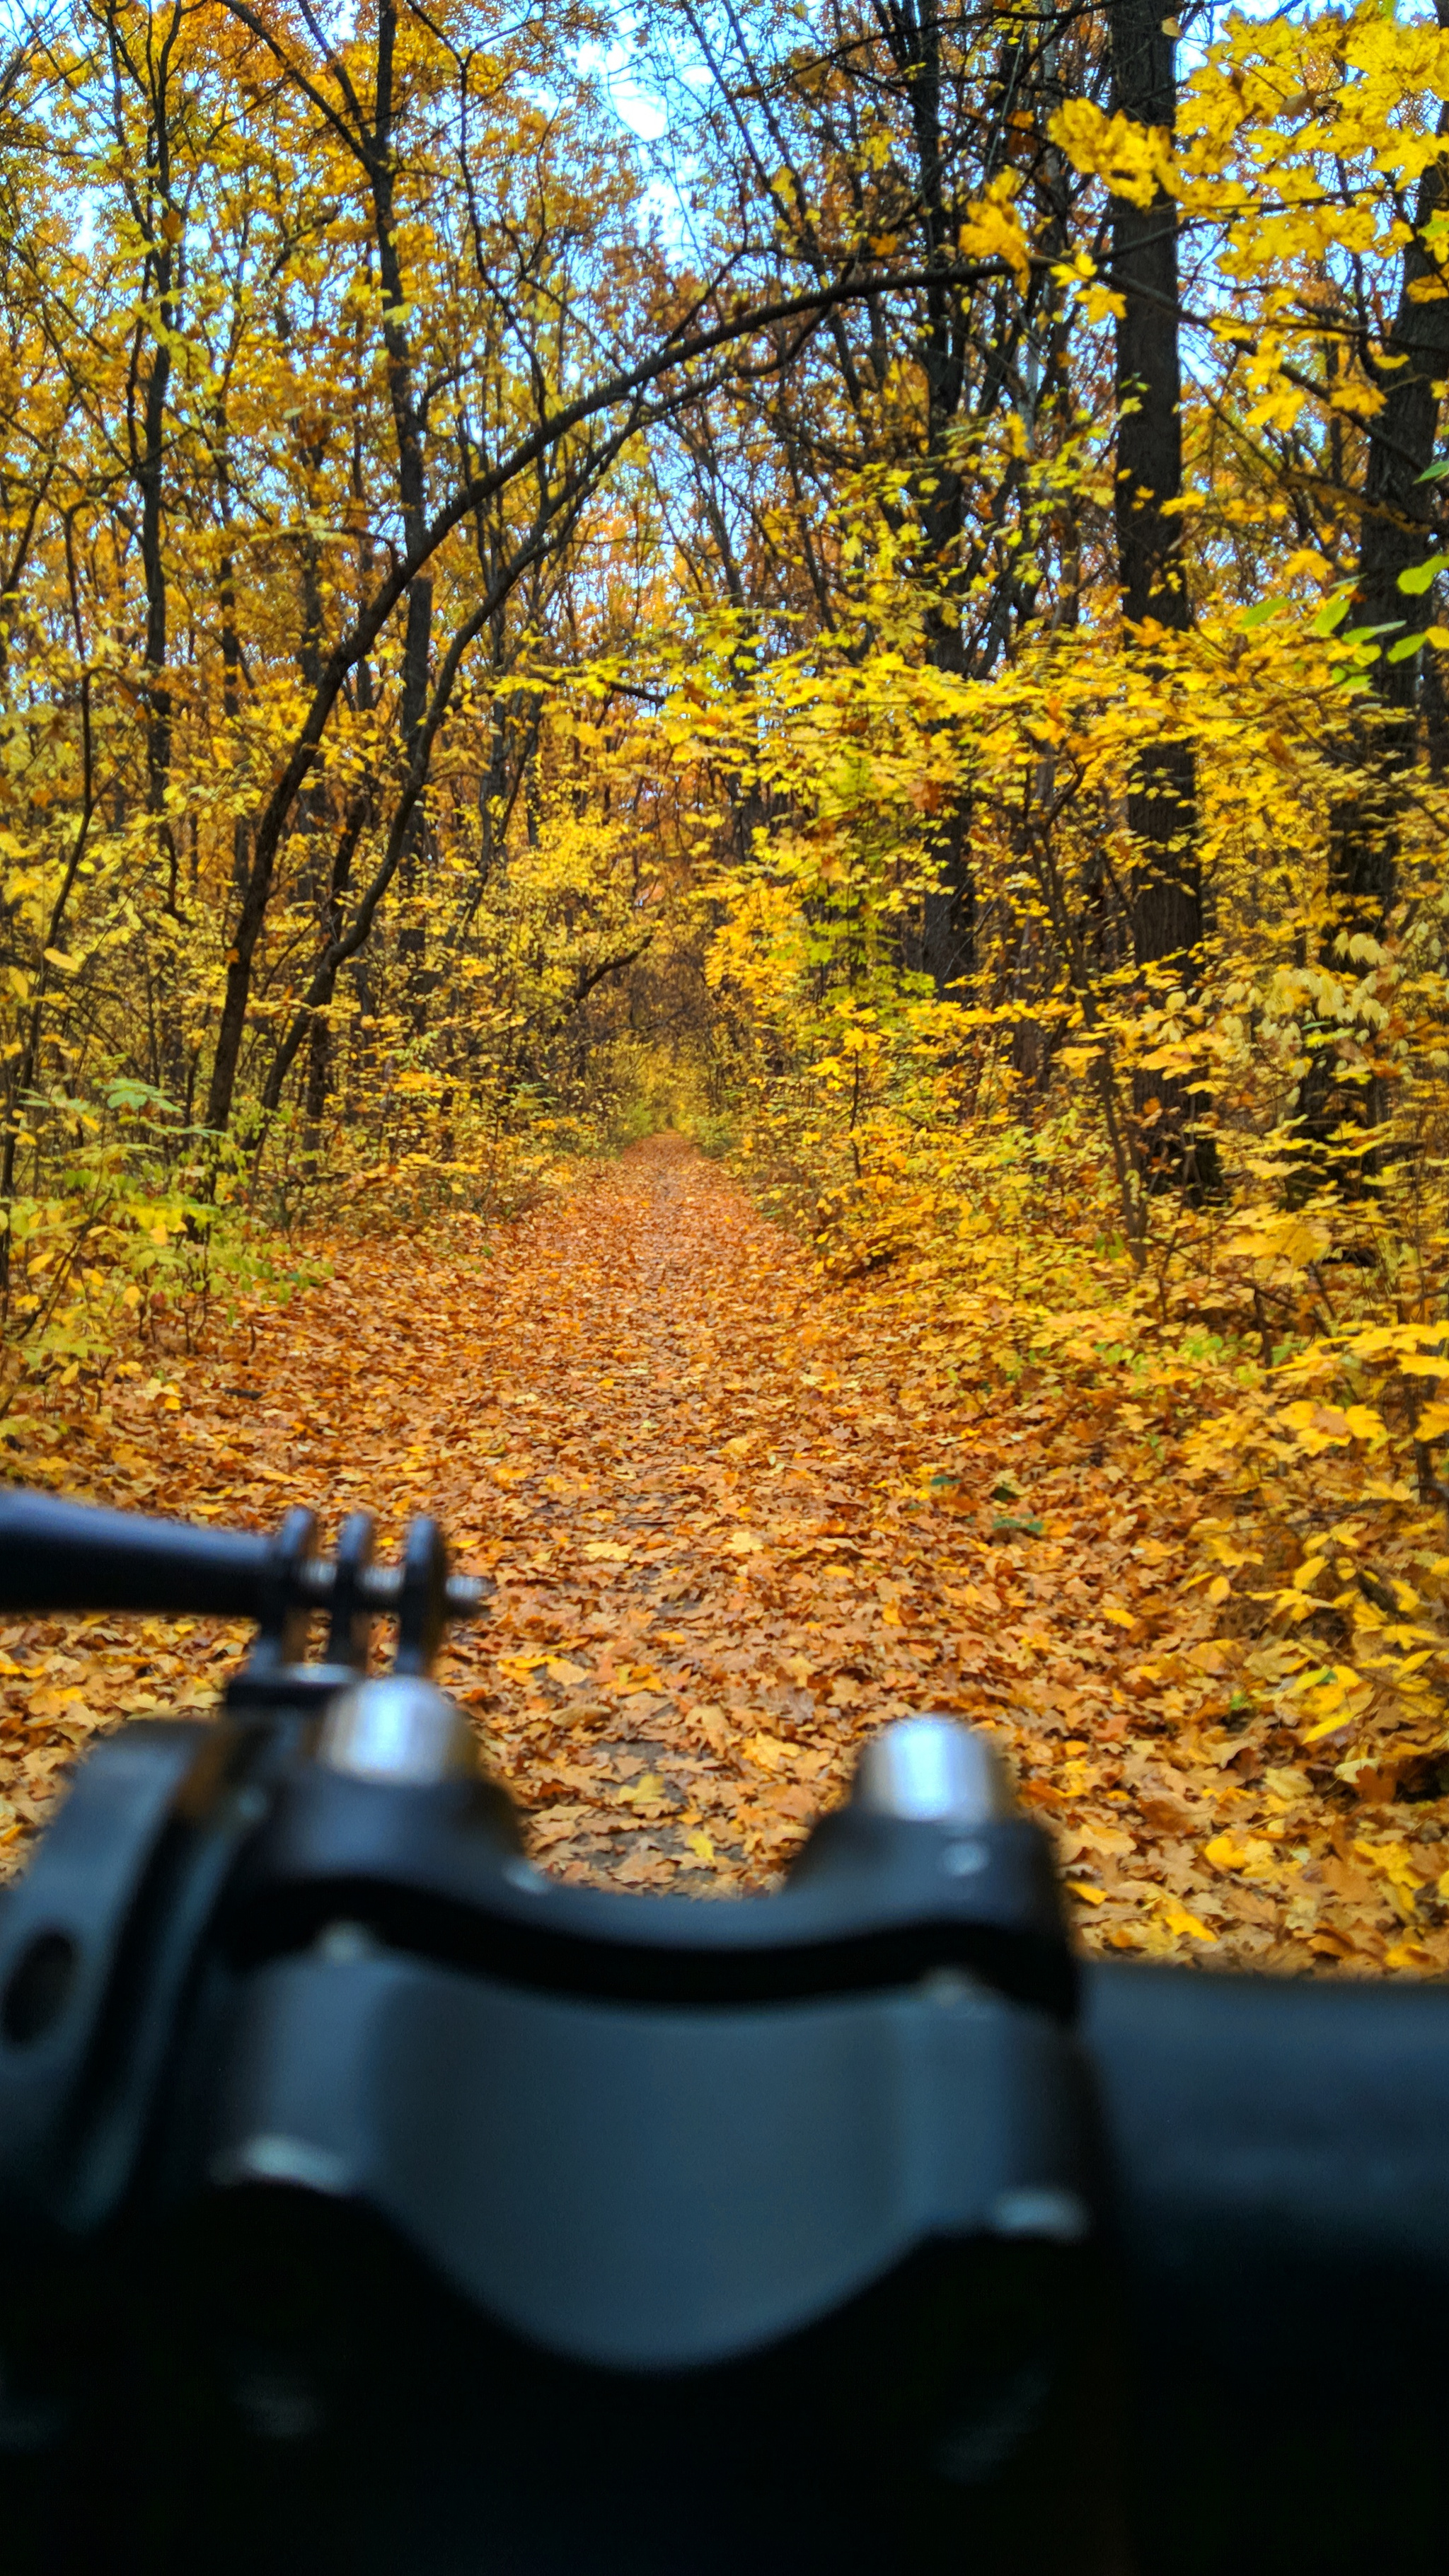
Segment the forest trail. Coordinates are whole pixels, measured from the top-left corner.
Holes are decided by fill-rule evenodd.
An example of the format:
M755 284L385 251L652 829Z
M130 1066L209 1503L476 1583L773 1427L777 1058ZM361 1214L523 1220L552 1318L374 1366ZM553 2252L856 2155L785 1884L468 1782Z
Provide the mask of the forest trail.
M1083 1935L1092 1945L1288 1966L1393 1960L1394 1892L1323 1814L1302 1822L1303 1776L1269 1767L1240 1728L1198 1591L1180 1588L1193 1505L1146 1446L1132 1472L1102 1462L1101 1415L965 1382L945 1322L927 1320L890 1279L835 1289L732 1180L678 1136L634 1147L504 1229L460 1219L438 1237L338 1241L331 1277L117 1392L103 1417L71 1426L44 1471L61 1488L158 1512L266 1525L291 1502L378 1510L385 1547L418 1509L440 1514L460 1562L497 1580L493 1615L449 1648L442 1676L474 1713L488 1757L529 1811L532 1847L551 1870L628 1887L723 1893L768 1884L822 1805L844 1793L861 1737L888 1718L933 1706L997 1729L1026 1800L1053 1823ZM75 1749L122 1714L209 1707L242 1639L213 1622L13 1622L3 1634L0 1836L14 1866Z

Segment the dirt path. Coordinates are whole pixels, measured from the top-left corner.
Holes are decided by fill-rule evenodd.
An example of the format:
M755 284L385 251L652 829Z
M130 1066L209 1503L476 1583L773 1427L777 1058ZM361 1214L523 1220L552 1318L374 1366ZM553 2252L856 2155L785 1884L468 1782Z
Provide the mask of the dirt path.
M488 1756L528 1807L538 1856L563 1874L718 1892L766 1883L823 1802L843 1791L860 1737L888 1717L930 1705L998 1729L1027 1798L1053 1820L1085 1936L1095 1944L1304 1967L1345 1954L1380 1965L1396 1919L1360 1866L1354 1932L1327 1931L1332 1885L1290 1892L1230 1838L1251 1831L1275 1865L1297 1792L1240 1738L1198 1593L1180 1588L1191 1511L1146 1446L1136 1475L1100 1468L1099 1424L1069 1406L966 1380L946 1323L925 1329L899 1286L827 1291L799 1249L682 1139L662 1137L601 1168L497 1238L463 1222L433 1245L394 1238L336 1247L334 1277L119 1395L51 1454L46 1473L61 1487L160 1511L266 1524L290 1501L377 1508L391 1543L412 1510L438 1511L462 1563L496 1575L496 1615L450 1652L444 1676L475 1713ZM209 1624L113 1621L12 1626L0 1664L0 1838L13 1865L74 1749L119 1714L210 1705L240 1639Z

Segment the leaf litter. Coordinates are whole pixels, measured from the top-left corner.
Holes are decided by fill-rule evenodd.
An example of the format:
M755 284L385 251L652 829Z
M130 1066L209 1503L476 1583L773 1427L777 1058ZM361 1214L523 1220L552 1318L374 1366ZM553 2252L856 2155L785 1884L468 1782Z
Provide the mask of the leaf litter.
M1421 1974L1449 1968L1449 1799L1373 1802L1287 1720L1274 1689L1304 1658L1268 1633L1217 1634L1221 1585L1202 1583L1202 1498L1139 1415L1099 1388L1067 1397L981 1363L965 1386L949 1322L901 1280L825 1283L810 1254L680 1136L652 1137L499 1230L458 1218L436 1233L336 1240L324 1275L281 1310L258 1303L158 1372L113 1383L95 1411L20 1415L10 1430L15 1476L125 1507L265 1527L292 1501L318 1503L330 1535L347 1509L376 1507L385 1548L418 1510L441 1516L460 1564L496 1580L492 1616L450 1640L440 1675L473 1714L486 1759L520 1801L537 1859L564 1879L719 1897L772 1885L823 1806L845 1795L861 1741L891 1717L937 1708L989 1729L1008 1755L1024 1802L1051 1828L1083 1944L1229 1966ZM70 1767L96 1732L132 1715L206 1711L246 1645L234 1624L114 1618L13 1620L0 1629L0 1869L17 1867Z

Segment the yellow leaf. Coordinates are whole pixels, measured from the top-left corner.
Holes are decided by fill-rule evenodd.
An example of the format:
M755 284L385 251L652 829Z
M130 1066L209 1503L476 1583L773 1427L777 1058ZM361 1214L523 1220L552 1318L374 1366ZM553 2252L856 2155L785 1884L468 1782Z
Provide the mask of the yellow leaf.
M1088 285L1082 293L1081 301L1084 318L1089 325L1097 325L1109 319L1119 320L1125 317L1126 302L1124 297L1111 289L1101 280Z
M1346 1445L1355 1435L1346 1413L1340 1409L1305 1400L1284 1407L1279 1417L1310 1452L1315 1454L1327 1446Z
M506 1681L525 1681L548 1660L543 1653L511 1653L502 1655L497 1659L499 1671Z
M591 1561L624 1563L629 1561L631 1552L627 1547L608 1541L591 1541L585 1543L582 1550L584 1558Z
M1411 1941L1406 1941L1395 1945L1385 1952L1385 1964L1392 1968L1422 1969L1433 1965L1431 1954L1421 1945Z
M1230 1252L1263 1261L1284 1261L1292 1268L1304 1268L1321 1257L1332 1242L1328 1229L1301 1214L1268 1214L1250 1220L1230 1237L1227 1248Z
M1414 1867L1403 1845L1396 1843L1377 1845L1364 1840L1355 1840L1354 1851L1368 1863L1382 1872L1391 1883L1410 1896L1425 1883Z
M1346 1708L1339 1708L1305 1730L1300 1740L1307 1746L1337 1731L1349 1722L1353 1712Z
M1141 125L1121 113L1109 115L1085 99L1068 100L1050 120L1049 133L1079 171L1105 179L1112 192L1144 208L1150 206L1160 190L1170 190L1176 177L1169 130Z
M714 1845L708 1833L702 1829L696 1829L686 1834L684 1839L688 1848L700 1862L712 1863L716 1857Z
M616 1794L621 1802L632 1804L651 1804L660 1800L664 1791L661 1776L648 1772L636 1780L620 1787Z
M590 1677L586 1669L565 1658L549 1658L546 1662L545 1669L552 1680L568 1686L576 1685L587 1681Z
M1203 1943L1214 1945L1219 1937L1172 1895L1166 1895L1158 1900L1159 1916L1174 1935L1187 1935Z
M1246 1856L1231 1835L1224 1833L1215 1837L1204 1846L1204 1857L1215 1867L1224 1871L1235 1871Z
M1210 1604L1219 1605L1231 1597L1231 1584L1226 1577L1220 1575L1213 1580L1208 1587L1206 1596Z
M1264 1837L1251 1835L1242 1840L1227 1832L1216 1836L1204 1846L1204 1855L1213 1867L1225 1872L1261 1877L1270 1875L1278 1857L1274 1844Z
M1101 1603L1101 1615L1111 1623L1127 1631L1135 1629L1139 1622L1118 1600L1109 1597Z
M1105 1892L1086 1883L1068 1880L1066 1884L1070 1894L1093 1905L1099 1905L1105 1902Z
M967 256L1005 259L1024 289L1030 280L1031 251L1019 219L1009 201L1019 182L1015 172L1004 173L993 183L986 197L971 202L958 236L958 248Z

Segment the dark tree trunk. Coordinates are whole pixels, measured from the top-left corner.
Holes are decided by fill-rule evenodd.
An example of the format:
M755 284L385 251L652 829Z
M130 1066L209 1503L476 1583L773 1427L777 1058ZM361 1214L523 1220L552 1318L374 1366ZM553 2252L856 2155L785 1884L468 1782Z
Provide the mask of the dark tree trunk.
M972 973L975 954L975 891L969 851L969 801L964 797L955 805L946 831L938 837L936 849L937 883L924 897L920 941L920 969L931 978L938 994L944 997Z
M395 195L395 55L397 16L395 0L380 0L376 108L369 160L375 241L383 299L383 328L397 455L398 495L405 544L410 554L421 542L425 523L427 414L417 389L410 344L404 320L406 290L398 255ZM411 763L427 704L433 609L433 581L426 573L415 580L408 594L398 726L404 760ZM418 861L425 820L420 805L415 812L398 873L404 900L397 944L415 1024L421 1023L426 931L417 900Z
M1404 250L1399 305L1385 355L1394 363L1380 371L1383 406L1370 423L1353 622L1411 631L1431 622L1432 603L1399 589L1400 576L1423 563L1436 487L1422 480L1433 459L1440 405L1438 388L1449 371L1449 298L1417 301L1413 289L1440 278L1439 265L1425 248L1424 235L1448 195L1444 164L1436 161L1421 176L1413 216L1414 234ZM1330 865L1335 932L1381 932L1395 898L1396 820L1404 769L1414 760L1421 689L1421 655L1388 660L1396 635L1385 634L1371 677L1382 717L1359 728L1353 751L1356 763L1374 773L1365 792L1345 799L1333 816ZM1449 0L1439 0L1440 24L1449 25ZM1449 132L1448 110L1440 117L1440 134Z
M1161 193L1145 208L1120 198L1112 201L1112 282L1124 305L1115 330L1118 416L1115 517L1124 618L1135 628L1147 619L1170 631L1186 633L1192 619L1181 559L1182 460L1177 215L1173 200ZM1186 744L1156 743L1144 746L1129 783L1127 819L1133 854L1132 925L1136 961L1150 989L1193 988L1200 976L1204 913L1198 840L1195 761ZM1141 1171L1147 1186L1180 1185L1197 1194L1216 1189L1218 1178L1212 1139L1194 1130L1209 1106L1203 1093L1156 1072L1138 1071L1134 1086ZM1109 0L1112 107L1142 124L1172 129L1176 110L1174 40L1164 30L1159 0Z
M228 536L227 549L220 558L218 580L223 681L223 712L234 757L242 698L242 658L237 619L234 560L230 551L229 536L232 520L231 486L225 409L219 405L216 424L218 509ZM239 811L234 817L232 831L232 890L239 902L244 894L250 859L250 839L246 817Z
M184 15L179 0L147 17L145 46L136 46L118 0L108 0L102 14L112 88L112 126L128 211L145 251L125 397L125 438L130 475L139 498L138 533L145 598L143 689L147 811L165 882L164 907L174 919L180 911L179 854L168 805L172 765L174 710L168 670L168 592L165 558L165 479L172 352L181 329L184 280L183 219L172 193L172 126L182 99L174 61ZM158 1016L152 1055L153 1078L179 1098L185 1081L185 1046L174 956L160 953ZM137 100L145 137L140 152L127 113L128 94Z
M1146 208L1121 198L1112 200L1113 285L1125 304L1115 329L1118 404L1116 528L1124 613L1133 623L1150 616L1166 627L1185 632L1190 619L1179 563L1181 518L1167 506L1180 498L1182 485L1181 382L1178 334L1177 216L1172 199L1160 194ZM1176 118L1174 42L1163 30L1157 0L1113 0L1109 11L1113 108L1142 124L1171 128Z
M1326 956L1338 963L1356 933L1381 939L1396 899L1400 823L1408 777L1417 758L1420 711L1425 712L1431 765L1443 758L1443 701L1438 672L1426 673L1421 652L1389 660L1397 638L1433 621L1433 597L1401 591L1400 576L1424 563L1436 487L1422 479L1433 460L1440 406L1439 387L1449 370L1449 297L1418 300L1413 289L1441 279L1441 268L1425 245L1425 234L1449 194L1444 161L1436 161L1421 175L1413 211L1413 235L1404 249L1399 302L1385 354L1393 363L1377 371L1384 406L1370 420L1353 623L1387 628L1371 673L1374 709L1359 712L1346 747L1354 779L1330 812ZM1388 1106L1382 1081L1343 1061L1332 1024L1321 1031L1300 1096L1298 1127L1310 1150L1296 1195L1329 1182L1359 1188L1371 1146L1332 1165L1324 1151L1337 1128L1380 1126ZM1435 0L1440 27L1449 27L1449 0ZM1448 108L1439 118L1440 137L1449 135Z
M178 895L175 837L166 811L172 748L173 710L167 676L168 644L168 608L163 539L163 472L166 402L171 369L170 350L163 342L153 345L144 377L140 430L133 469L141 492L140 541L147 610L145 635L147 804L167 870L168 908L175 913ZM174 330L177 321L169 298L169 252L158 263L162 326Z

